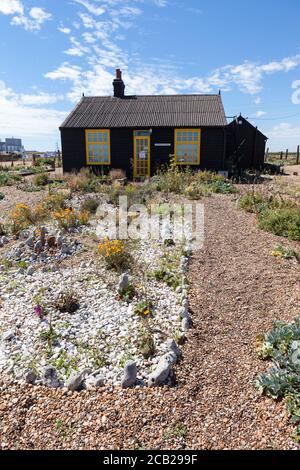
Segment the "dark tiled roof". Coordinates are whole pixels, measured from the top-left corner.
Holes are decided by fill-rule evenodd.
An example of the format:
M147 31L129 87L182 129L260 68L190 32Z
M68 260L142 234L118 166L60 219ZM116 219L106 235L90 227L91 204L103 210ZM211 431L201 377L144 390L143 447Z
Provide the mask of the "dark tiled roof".
M61 126L61 128L109 128L128 127L132 128L141 127L194 127L217 126L219 127L227 125L223 104L220 95L161 95L159 96L129 96L124 98L106 97L83 97Z

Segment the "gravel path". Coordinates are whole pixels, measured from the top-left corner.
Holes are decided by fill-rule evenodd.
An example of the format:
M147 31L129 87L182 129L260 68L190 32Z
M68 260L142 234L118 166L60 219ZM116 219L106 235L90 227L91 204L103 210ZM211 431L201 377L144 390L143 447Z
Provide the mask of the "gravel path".
M195 327L189 334L188 342L184 347L184 357L176 372L178 384L176 388L120 390L111 393L104 390L75 393L44 389L40 387L2 387L0 397L0 440L2 448L22 448L49 449L53 448L90 449L185 449L289 449L296 447L290 436L293 430L282 404L257 395L252 384L255 375L269 366L256 358L255 345L257 335L270 329L274 318L290 320L299 314L299 266L296 261L279 260L269 255L275 245L281 243L295 248L296 244L257 230L254 217L238 210L229 196L216 196L206 200L206 241L204 249L194 256L190 269L191 291L190 298Z

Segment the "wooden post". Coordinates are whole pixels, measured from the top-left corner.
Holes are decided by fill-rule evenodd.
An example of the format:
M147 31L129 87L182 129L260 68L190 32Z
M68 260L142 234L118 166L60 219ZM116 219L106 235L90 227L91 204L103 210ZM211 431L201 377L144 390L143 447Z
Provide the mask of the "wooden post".
M265 162L267 163L268 162L269 152L269 148L267 148L265 158Z
M286 149L285 159L288 160L288 157L289 151L290 150Z
M297 153L296 164L299 165L299 161L300 151L300 146L298 145L297 149Z
M281 150L280 155L280 160L284 159L283 158L283 152Z

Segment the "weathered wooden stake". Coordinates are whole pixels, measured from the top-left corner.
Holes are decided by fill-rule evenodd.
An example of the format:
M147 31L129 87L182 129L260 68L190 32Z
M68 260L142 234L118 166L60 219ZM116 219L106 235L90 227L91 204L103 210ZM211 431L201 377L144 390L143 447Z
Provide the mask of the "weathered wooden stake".
M283 158L283 152L281 150L280 155L280 160L284 159Z
M269 148L267 148L265 158L265 162L268 162L269 152Z
M285 159L288 160L289 151L290 150L286 149Z
M297 155L296 164L299 165L299 161L300 151L300 147L298 144L297 151Z

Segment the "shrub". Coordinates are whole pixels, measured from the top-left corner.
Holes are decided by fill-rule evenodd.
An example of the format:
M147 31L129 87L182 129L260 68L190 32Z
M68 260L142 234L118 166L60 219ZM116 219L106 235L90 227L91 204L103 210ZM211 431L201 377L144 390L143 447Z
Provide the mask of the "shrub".
M126 174L124 170L120 169L113 169L109 171L109 176L112 181L117 180L125 179L126 178Z
M66 201L69 197L69 194L65 192L57 192L53 194L49 194L42 203L44 207L47 211L55 211L61 209L65 209L66 207Z
M283 247L282 245L279 245L275 247L271 254L272 254L272 256L280 258L291 259L293 258L300 259L300 252L296 252L295 250L290 250Z
M128 302L134 298L135 294L135 290L133 285L129 284L127 287L118 291L120 299L126 302Z
M238 203L240 208L246 210L247 212L256 213L260 212L266 205L265 197L264 197L262 193L252 191L254 192L251 192L247 193L240 198Z
M87 211L78 212L74 210L71 208L67 208L65 209L61 209L57 211L53 214L54 219L57 221L60 228L66 230L76 227L84 225L87 225L89 219L89 215Z
M210 186L208 185L202 184L198 184L194 182L184 190L184 195L190 199L193 200L197 200L201 198L202 197L206 197L211 195L212 194L212 190Z
M166 268L167 267L162 267L154 272L154 276L156 280L165 282L169 287L171 287L175 290L177 287L181 285L182 281L181 277L178 273Z
M284 209L270 209L262 211L259 215L259 228L267 231L279 236L287 237L291 240L300 241L300 210L297 208L288 208Z
M204 183L208 184L215 183L223 183L226 181L225 180L224 176L208 171L198 171L200 172L196 172L194 176L196 181L200 183Z
M82 202L80 209L81 212L87 212L91 214L95 214L99 206L99 200L95 198L91 197L89 197Z
M62 313L72 313L76 312L79 308L79 301L77 296L73 290L69 289L65 291L59 294L59 295L55 301L54 306Z
M155 343L152 332L151 332L149 328L142 326L139 331L138 339L138 343L137 345L140 352L145 359L148 359L154 356L156 350L155 347Z
M152 316L153 314L153 306L152 302L145 300L139 302L134 309L134 313L142 318L148 318Z
M297 434L297 438L299 438L300 430L300 356L300 318L296 318L294 323L288 323L277 321L274 323L273 330L263 336L259 354L262 360L269 359L273 361L273 365L268 372L260 374L256 379L255 384L260 393L264 393L274 399L279 399L286 398L287 408L293 422L298 425Z
M213 193L222 194L232 194L236 192L236 191L233 185L227 182L220 180L216 180L208 185L211 190Z
M193 178L193 174L190 169L186 168L187 169L182 169L177 166L172 166L160 171L155 179L156 185L157 190L165 192L169 192L177 194L181 194L185 189L191 183Z
M21 176L14 173L14 174L9 173L8 171L2 171L4 170L0 171L0 186L10 186L19 181L21 181Z
M4 194L0 192L0 201L4 199L5 197L5 195Z
M59 371L60 371L67 377L69 377L73 371L77 371L78 369L79 357L75 356L68 355L68 354L65 350L61 350L58 357L54 359L52 363L55 368Z
M98 252L103 258L106 264L109 269L114 269L118 271L121 271L128 268L130 264L130 256L127 250L124 242L120 240L110 240L107 238L98 245Z
M34 178L34 184L39 187L41 186L45 186L49 184L50 183L50 179L48 173L40 173L42 174L37 174Z
M0 222L0 236L6 235L7 233L6 227L5 227L3 223Z
M34 217L30 209L26 204L21 203L16 205L14 209L10 212L9 216L9 220L11 232L15 235L19 235L20 232L25 229L29 226L34 222Z
M40 334L40 338L44 341L47 342L48 348L51 349L55 344L58 338L58 335L54 329L50 321L49 327L47 329L43 329Z
M72 173L65 176L65 180L67 184L68 188L70 188L71 192L83 192L87 193L92 192L97 192L100 187L101 183L101 179L92 174L89 168L84 168L78 173Z

